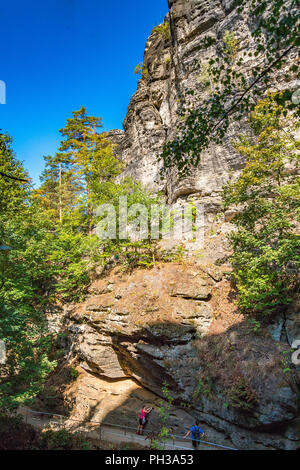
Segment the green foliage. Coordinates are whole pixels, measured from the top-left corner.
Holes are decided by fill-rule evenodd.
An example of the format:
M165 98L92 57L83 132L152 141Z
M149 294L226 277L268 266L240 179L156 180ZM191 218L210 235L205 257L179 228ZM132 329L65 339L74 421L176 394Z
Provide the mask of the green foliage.
M164 251L160 256L160 260L167 263L168 262L177 262L181 263L184 259L186 254L186 250L184 245L178 245L173 249Z
M168 422L173 404L174 399L172 397L171 393L170 393L168 384L164 381L162 390L165 401L160 403L161 404L158 410L161 420L161 424L159 433L154 433L151 437L151 448L160 450L164 449L165 444L172 438L172 429L168 426Z
M213 397L212 382L211 384L208 376L207 378L206 376L205 381L200 378L198 380L196 388L193 394L193 397L196 398L201 398L203 395L209 398Z
M258 321L252 318L251 319L250 317L249 322L254 333L256 333L260 331L261 327L261 322Z
M97 248L99 245L99 241L95 235L90 235L61 228L51 240L51 245L48 245L48 250L47 259L51 268L51 281L49 295L56 296L58 295L61 300L66 301L81 301L84 297L85 291L90 282L90 278L89 274L100 259L100 255L97 256Z
M92 231L96 221L94 211L96 205L108 200L116 186L115 180L122 168L114 152L114 148L108 139L106 133L97 134L97 129L101 128L101 119L87 115L84 107L75 112L61 132L65 139L60 146L60 152L54 157L46 157L46 168L42 176L42 185L33 195L37 205L42 214L49 229L44 255L50 274L51 279L48 291L48 299L52 296L64 301L78 301L83 299L86 288L89 284L92 271L101 260L100 248L102 243Z
M295 128L280 102L280 96L271 93L266 99L259 102L251 116L252 137L242 135L234 147L247 159L246 166L237 181L229 182L224 189L224 203L226 208L232 205L240 205L241 210L234 220L238 231L231 236L233 252L232 261L234 269L234 274L239 292L239 305L246 312L258 314L270 314L291 301L300 265L300 241L295 224L299 220L300 178L292 176L297 170L299 162L299 142L295 138ZM293 270L289 269L292 262Z
M71 375L73 379L77 379L79 375L79 373L77 369L73 367L71 371Z
M224 49L224 53L227 58L229 62L233 62L235 59L237 55L238 47L238 41L235 37L234 33L229 31L226 31L223 37L223 41L225 46Z
M169 21L165 20L164 23L154 27L152 31L152 34L155 33L159 34L162 37L167 41L169 41L171 37L171 34L170 25Z
M30 401L41 388L48 373L55 367L56 363L48 358L51 350L51 335L48 334L42 307L43 299L41 292L44 282L47 282L48 268L45 264L43 258L45 243L47 243L47 234L37 217L34 205L30 206L30 190L29 185L3 179L0 200L0 243L8 245L13 249L8 252L0 250L0 338L5 342L7 350L7 362L0 370L0 408L4 409L16 407L20 404ZM0 136L3 144L0 153L0 169L21 177L27 176L20 163L16 160L10 147L10 140L5 136Z
M82 186L80 180L77 176L72 164L72 159L58 152L54 157L48 156L44 157L45 163L45 169L40 178L42 183L40 187L35 191L34 195L41 208L45 214L46 218L54 225L58 222L62 223L64 217L72 211L82 190Z
M49 429L42 433L41 448L48 450L90 450L89 444L81 433L72 433L64 429L58 430L59 431Z
M142 62L135 67L134 72L135 75L139 75L143 78L147 79L149 75L149 71L146 65Z
M266 1L254 0L250 2L250 10L248 0L238 0L240 14L249 15L249 22L252 38L254 42L254 49L250 49L233 65L237 50L237 42L232 32L228 31L224 36L224 48L218 48L217 40L210 36L204 37L199 46L200 50L214 47L214 53L208 61L212 92L205 97L196 94L196 90L190 90L180 99L179 114L182 124L178 130L178 137L166 144L160 158L164 165L163 172L174 167L178 170L179 176L186 176L192 168L199 165L202 151L208 148L212 144L220 144L233 120L239 121L253 111L255 104L270 87L274 86L274 80L279 73L288 82L298 77L298 69L296 64L288 61L290 53L297 50L300 41L299 26L299 9L297 10L295 2L274 0ZM295 116L300 114L299 107L291 102L292 90L286 90L282 97L283 105ZM253 57L257 59L253 63L249 76L245 76L245 70ZM208 83L205 77L203 83Z
M148 268L154 265L157 254L157 241L151 239L151 227L150 220L145 221L148 229L148 235L142 240L134 241L133 233L128 233L126 238L119 239L119 233L120 197L126 197L128 208L139 204L147 209L147 215L150 214L152 205L158 206L161 202L160 196L153 195L151 191L147 190L140 184L129 178L125 178L118 184L100 184L94 188L94 202L96 207L100 205L108 202L114 207L116 216L116 238L113 240L103 240L101 244L101 256L104 262L108 260L113 256L118 255L120 261L127 270L131 270L137 267L143 267ZM128 223L129 227L135 222L136 216L128 214ZM97 218L97 224L103 224L102 220L106 221L106 216Z
M282 365L282 370L284 374L286 374L290 372L292 372L292 370L290 366L291 364L290 365L289 355L295 350L291 349L290 350L284 351L282 351L282 353L283 357L281 361Z
M112 143L107 139L107 133L98 133L97 130L102 127L101 118L87 115L86 110L83 106L80 110L73 112L73 117L68 119L65 127L60 131L65 140L61 142L59 157L61 162L64 158L69 167L71 164L71 173L75 179L80 194L76 197L76 191L72 190L74 212L77 217L81 215L81 223L85 225L87 231L91 233L93 220L92 205L92 200L93 184L102 181L113 180L119 174L120 166L116 156L114 154ZM58 185L61 186L61 180ZM61 187L58 192L61 193Z
M239 409L247 411L251 410L257 406L258 402L256 394L252 389L243 376L232 386L228 394L228 402L224 404L228 406L230 405L235 408L239 408Z
M213 90L213 86L212 73L210 65L207 63L205 63L201 65L201 72L199 76L198 75L198 79L199 85L200 83L204 90L209 89L209 90L211 94Z

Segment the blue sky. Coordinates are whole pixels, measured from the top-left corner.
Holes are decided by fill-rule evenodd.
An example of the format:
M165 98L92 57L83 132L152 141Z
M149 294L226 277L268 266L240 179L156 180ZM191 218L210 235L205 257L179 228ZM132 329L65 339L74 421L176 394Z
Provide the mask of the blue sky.
M153 27L162 22L168 10L167 0L128 0L103 1L99 0L45 0L41 1L25 0L3 0L0 5L0 16L1 20L0 37L1 50L0 79L6 83L6 105L0 104L0 128L11 135L14 141L13 146L18 158L22 161L37 185L43 167L43 155L55 154L60 138L59 130L73 111L84 105L87 109L88 114L103 117L104 130L121 128L131 96L136 90L137 78L133 73L134 67L142 61L145 43Z

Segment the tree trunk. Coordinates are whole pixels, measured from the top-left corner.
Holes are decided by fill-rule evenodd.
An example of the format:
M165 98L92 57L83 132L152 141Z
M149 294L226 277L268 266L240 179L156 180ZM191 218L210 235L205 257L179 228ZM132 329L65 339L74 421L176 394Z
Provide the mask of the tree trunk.
M59 162L59 219L61 225L62 223L62 173L61 162Z

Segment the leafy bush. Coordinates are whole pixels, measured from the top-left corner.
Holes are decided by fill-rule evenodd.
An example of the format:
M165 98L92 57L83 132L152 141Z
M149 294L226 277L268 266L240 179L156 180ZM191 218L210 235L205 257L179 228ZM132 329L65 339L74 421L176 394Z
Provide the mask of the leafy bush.
M71 371L71 375L73 379L77 379L79 375L79 372L78 371L74 366Z
M83 435L79 433L72 433L64 429L62 429L57 431L53 430L47 430L42 433L42 447L46 450L89 450L89 445Z
M248 161L238 180L229 182L225 187L223 196L225 208L233 204L240 205L241 210L234 220L238 231L230 236L234 255L231 259L234 269L234 275L239 292L239 304L244 312L267 315L290 303L299 282L300 252L300 239L296 229L299 221L300 178L293 175L293 167L296 174L299 162L299 142L295 137L295 125L289 119L285 110L280 103L280 94L270 94L266 99L259 102L251 116L251 124L253 136L242 135L234 146Z
M229 62L233 62L236 57L238 49L238 41L235 37L234 33L229 31L226 31L223 37L223 41L225 45L224 50L223 50L226 57Z

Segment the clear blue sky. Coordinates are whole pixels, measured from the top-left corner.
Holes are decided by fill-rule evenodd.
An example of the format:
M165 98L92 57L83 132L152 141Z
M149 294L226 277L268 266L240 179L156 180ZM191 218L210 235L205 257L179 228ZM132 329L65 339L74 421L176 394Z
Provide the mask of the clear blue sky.
M73 111L84 105L87 109L88 114L103 117L104 130L121 128L131 96L136 90L137 78L133 73L135 65L142 61L145 43L153 27L162 22L168 10L167 0L117 0L113 1L91 0L12 0L0 2L0 39L1 49L0 80L5 81L7 89L6 104L0 104L0 128L11 135L14 141L13 146L18 158L23 162L35 183L39 184L39 176L43 168L43 156L56 153L60 137L59 130Z

